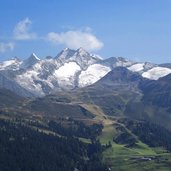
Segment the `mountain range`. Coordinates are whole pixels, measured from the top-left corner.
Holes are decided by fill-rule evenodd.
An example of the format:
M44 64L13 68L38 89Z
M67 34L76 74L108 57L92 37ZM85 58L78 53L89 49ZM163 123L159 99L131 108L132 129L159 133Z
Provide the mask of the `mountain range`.
M146 62L138 62L129 60L122 57L112 57L107 59L103 59L97 55L90 54L80 47L78 50L65 49L53 58L49 56L44 59L40 59L33 53L29 58L22 61L16 58L6 61L0 63L0 133L1 139L0 144L1 148L0 159L1 166L3 170L30 170L30 168L35 168L32 170L41 170L97 171L122 170L135 171L156 170L169 171L171 163L171 79L171 68L169 63L164 63L159 65Z
M67 91L85 87L91 85L95 83L102 78L108 73L117 67L123 67L133 72L137 73L144 78L152 80L157 80L171 73L171 69L169 64L161 64L159 65L147 62L138 62L134 61L121 57L112 57L104 59L97 55L91 54L86 51L82 48L76 50L72 50L67 48L63 50L54 58L49 56L43 59L39 59L33 52L28 59L23 60L23 61L16 57L14 58L0 63L0 88L5 88L10 90L22 96L27 97L43 96L65 90ZM121 77L125 74L124 74L119 77Z

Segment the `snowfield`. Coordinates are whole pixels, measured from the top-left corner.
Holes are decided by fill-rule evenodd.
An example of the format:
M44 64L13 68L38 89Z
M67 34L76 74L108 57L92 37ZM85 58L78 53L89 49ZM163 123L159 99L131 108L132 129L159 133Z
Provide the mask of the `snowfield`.
M141 75L146 78L154 80L158 80L158 79L167 75L171 73L171 69L162 67L155 67L151 69L146 72L145 72Z
M110 71L112 70L108 67L98 64L94 64L90 66L89 66L87 70L81 72L81 74L79 76L79 87L84 87L90 85L94 83L104 76Z

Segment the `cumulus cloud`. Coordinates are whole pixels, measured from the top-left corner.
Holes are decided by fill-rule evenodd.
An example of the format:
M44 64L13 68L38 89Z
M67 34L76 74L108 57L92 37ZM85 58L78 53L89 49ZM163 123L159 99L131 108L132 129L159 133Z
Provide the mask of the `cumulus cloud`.
M31 20L29 18L25 18L25 19L21 21L18 23L17 24L15 27L13 31L14 37L16 40L29 40L34 39L38 36L34 33L30 32L30 28L32 24Z
M5 53L6 51L13 50L15 45L15 44L11 42L7 43L0 42L0 53Z
M81 47L85 48L85 49L90 51L97 50L101 49L103 47L103 43L99 40L97 39L95 35L92 34L90 29L86 29L85 31L78 30L74 31L70 31L59 33L52 32L48 33L47 37L48 38L46 39L55 44L62 44L69 48L77 49L77 48Z

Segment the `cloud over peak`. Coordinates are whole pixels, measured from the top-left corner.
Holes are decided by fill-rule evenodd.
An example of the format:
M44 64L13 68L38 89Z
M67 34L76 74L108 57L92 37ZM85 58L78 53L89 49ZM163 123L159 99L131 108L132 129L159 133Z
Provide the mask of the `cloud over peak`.
M70 31L59 33L52 32L48 33L47 38L47 40L55 44L62 44L69 48L78 49L76 48L82 47L86 49L87 50L92 51L101 49L103 47L103 43L99 40L97 39L95 35L92 34L90 30L84 30L86 31L81 30L77 30L73 31L74 30Z
M13 36L9 38L9 42L0 42L0 53L2 53L13 50L15 46L14 45L19 41L35 40L36 39L38 41L43 40L48 41L56 45L62 45L69 48L73 49L77 49L81 47L82 47L88 51L95 51L101 49L103 46L103 42L98 39L93 33L91 28L90 27L86 27L79 29L71 29L71 27L68 31L62 32L53 32L53 31L48 33L44 36L45 35L40 36L35 32L31 30L32 22L27 16L26 18L18 22L15 26L13 30ZM13 42L15 43L10 43Z
M13 31L14 37L14 39L19 40L28 40L35 39L37 37L36 33L30 32L30 28L32 24L31 20L29 18L25 18L25 19L19 22L18 22Z

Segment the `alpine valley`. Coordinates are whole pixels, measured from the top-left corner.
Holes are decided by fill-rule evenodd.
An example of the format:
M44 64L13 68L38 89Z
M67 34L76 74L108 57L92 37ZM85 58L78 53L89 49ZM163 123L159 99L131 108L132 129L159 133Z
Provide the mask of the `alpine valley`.
M167 63L161 64L155 64L147 62L137 62L121 57L112 57L104 59L97 55L91 54L81 48L74 50L66 48L55 57L47 57L43 59L39 59L34 53L27 59L22 61L17 57L0 63L0 166L1 170L9 171L13 170L56 171L138 171L170 171L171 165L171 64Z

